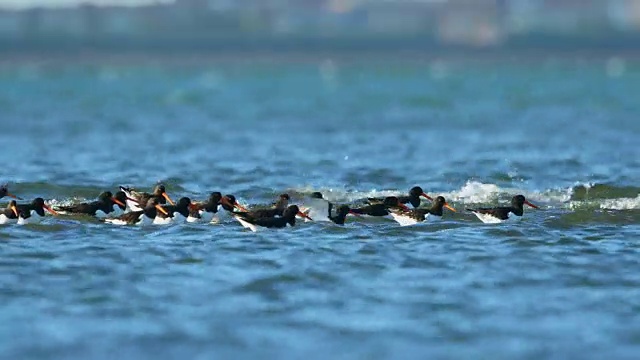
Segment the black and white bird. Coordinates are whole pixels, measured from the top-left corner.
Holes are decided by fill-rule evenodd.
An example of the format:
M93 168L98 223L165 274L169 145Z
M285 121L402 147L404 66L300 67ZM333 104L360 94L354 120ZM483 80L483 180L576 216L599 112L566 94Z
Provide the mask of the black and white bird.
M126 209L127 196L123 191L119 191L114 195L109 191L105 191L98 196L98 200L91 202L72 205L55 207L55 210L64 215L72 214L96 216L96 217L103 218L108 215L115 216L122 214Z
M2 212L0 212L0 224L7 224L14 223L18 222L19 212L17 208L17 204L15 200L12 200Z
M522 195L515 195L511 201L511 206L489 208L467 209L473 213L484 223L501 223L507 221L516 221L522 219L524 212L524 204L536 209L540 208L530 202Z
M253 217L249 212L234 212L233 215L240 223L244 227L256 232L261 228L284 228L288 224L291 226L295 226L296 220L296 216L300 215L303 216L297 205L290 205L283 213L282 217Z
M398 197L392 196L384 198L382 202L375 202L368 205L357 208L349 209L352 213L361 215L365 216L378 217L389 217L391 210L395 209L409 211L410 209L400 201Z
M457 211L447 203L444 197L437 196L431 208L416 208L408 210L404 209L396 209L390 210L390 214L396 222L397 222L402 226L408 226L423 222L441 221L443 214L443 207L455 212Z
M196 211L195 212L191 212L187 219L187 222L203 222L208 223L212 222L215 223L219 222L218 214L221 203L222 198L222 194L216 191L211 193L207 200L203 202L198 202L194 203Z
M18 204L17 207L18 213L23 212L28 216L22 222L19 216L18 223L39 223L45 216L45 210L54 215L59 215L58 213L46 204L43 198L38 197L29 204Z
M410 205L414 208L418 208L421 203L420 197L423 197L429 200L433 201L433 198L426 194L420 186L413 186L409 191L408 195L402 196L396 196L396 197L400 203L406 205ZM376 204L384 202L385 198L368 198L367 200L369 204Z
M159 211L165 215L170 215L167 211L163 209L159 203L157 198L153 197L148 199L146 205L143 210L129 212L114 218L108 218L104 220L106 223L110 223L116 225L137 225L139 226L152 225Z
M127 197L126 203L130 210L134 212L140 211L147 204L149 199L154 198L157 200L157 203L162 205L168 203L172 205L176 205L171 199L166 192L165 185L159 184L154 187L153 193L138 192L131 188L120 186L120 190L124 192Z
M190 198L186 197L181 197L176 205L165 205L161 206L166 212L158 212L155 219L154 219L153 223L157 225L164 225L172 223L176 223L185 222L196 208L196 206L191 202Z
M338 206L335 216L331 211L328 215L328 218L334 223L340 225L344 225L346 220L347 215L351 213L352 214L357 216L361 216L359 214L352 212L349 206L347 205L339 205L341 206Z

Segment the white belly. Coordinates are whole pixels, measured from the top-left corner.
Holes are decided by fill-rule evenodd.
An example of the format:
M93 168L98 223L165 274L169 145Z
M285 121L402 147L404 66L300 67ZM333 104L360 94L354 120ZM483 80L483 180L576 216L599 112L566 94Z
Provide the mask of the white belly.
M138 221L133 225L140 226L144 226L149 225L153 223L153 219L151 219L143 214L141 214L138 219ZM105 223L110 223L114 225L124 226L122 225L129 225L126 221L116 218L110 218L105 219Z
M195 217L191 217L193 216L189 215L186 220L187 223L197 223L202 222L202 218L200 217L201 218Z
M427 214L426 213L424 222L438 222L442 221L442 216L440 216L429 214Z
M17 219L9 219L6 215L2 214L0 214L0 224L10 224L15 223L19 220Z
M392 218L402 226L409 226L417 224L418 222L417 220L408 216L391 212L390 215Z
M390 214L394 220L402 226L409 226L414 225L420 223L428 223L441 221L443 217L430 214L430 213L425 215L425 221L419 221L411 217L402 214L398 214L391 212Z
M258 227L257 226L246 221L240 218L241 217L234 216L235 219L245 228L249 229L254 232L256 232L258 231Z
M522 217L521 216L517 216L510 212L508 214L508 219L506 220L502 220L493 216L489 214L483 214L475 212L473 213L484 223L494 224L506 222L515 222L520 221Z
M129 210L130 211L134 212L143 210L137 202L132 200L127 199L126 202L127 207Z
M106 220L105 218L105 223L109 223L115 225L124 226L122 225L127 225L127 222L120 219L114 218L107 218Z
M196 222L201 222L206 223L213 222L217 223L221 219L219 219L218 215L220 211L218 213L208 212L204 210L199 210L199 214L201 218L199 219L194 219L198 221L193 221Z
M33 210L31 212L31 216L27 218L26 219L20 216L17 220L17 224L20 225L35 224L39 224L42 220L43 217L39 215Z
M181 214L177 212L176 211L173 215L172 223L183 223L187 221L187 217L186 217Z
M152 220L153 225L167 225L173 222L173 218L168 217L164 218L162 218L157 216ZM146 219L146 216L145 217Z

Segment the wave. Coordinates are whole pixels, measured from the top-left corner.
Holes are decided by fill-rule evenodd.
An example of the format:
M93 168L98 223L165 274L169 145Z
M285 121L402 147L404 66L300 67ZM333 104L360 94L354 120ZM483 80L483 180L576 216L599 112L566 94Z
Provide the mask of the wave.
M496 184L470 180L458 189L438 192L423 185L424 190L431 196L443 195L450 203L458 206L507 204L513 195L522 194L537 205L547 208L556 208L576 211L601 209L606 210L627 210L640 209L640 187L622 186L603 184L580 183L564 188L536 190L500 186ZM304 186L285 189L273 189L253 186L235 193L241 203L269 202L283 192L288 192L296 202L316 191L322 192L325 198L331 202L357 204L370 197L382 197L407 193L409 189L387 189L353 190L344 188ZM26 198L42 196L52 205L65 205L95 199L100 192L107 190L115 191L118 186L80 185L67 184L57 185L45 182L10 184L10 190ZM205 199L209 192L185 193L185 189L175 181L167 182L169 193L175 200L181 196L189 196L197 200ZM145 192L151 188L140 187ZM225 193L224 189L212 189L210 191L219 190Z
M426 193L432 196L444 196L448 201L467 205L472 204L484 204L495 203L501 200L508 199L512 196L522 194L533 201L534 199L544 203L553 204L561 203L570 199L571 195L569 190L548 190L541 192L529 191L516 188L504 188L494 184L475 181L467 181L460 189L446 192L429 191L431 190L423 186ZM364 191L329 188L322 189L307 187L292 189L291 192L295 194L307 195L314 191L318 191L322 192L325 198L333 202L355 203L370 197L381 197L406 194L409 190L387 189L375 189Z
M621 210L640 209L640 188L630 187L620 187L608 185L582 183L565 188L547 189L540 191L523 189L514 187L502 187L498 185L469 180L458 190L439 192L424 188L429 195L435 196L440 195L445 197L449 203L464 205L494 205L507 203L513 195L521 194L537 204L549 208L559 208L573 210L589 210L600 209ZM292 193L301 196L308 195L315 191L320 191L328 201L343 203L357 203L369 197L381 197L404 194L409 190L387 189L374 189L366 191L348 190L332 188L321 188L303 187L288 190Z

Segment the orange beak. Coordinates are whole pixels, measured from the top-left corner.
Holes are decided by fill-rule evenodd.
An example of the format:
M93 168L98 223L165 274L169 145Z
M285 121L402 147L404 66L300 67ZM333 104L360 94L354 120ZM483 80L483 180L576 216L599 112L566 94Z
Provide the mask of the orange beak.
M433 201L433 198L429 196L425 193L423 193L420 195L431 201Z
M303 218L305 218L311 221L313 221L313 219L311 218L306 214L299 211L297 214L299 216Z
M524 203L529 206L536 209L539 209L539 207L526 200L525 201Z
M166 193L162 193L162 195L171 205L175 205L175 204Z
M405 205L401 203L398 203L398 207L399 207L404 210L407 211L411 211L411 209Z
M167 211L161 206L158 204L156 204L155 207L158 211L162 212L163 214L168 216L169 215Z
M42 206L47 210L47 211L56 216L60 215L50 207L49 206L45 204L45 205Z
M248 210L244 207L241 205L236 201L234 205L236 207L242 211L244 212L248 212Z
M23 200L22 198L18 197L15 195L10 193L6 193L6 196L8 196L15 199L22 200Z
M451 211L453 212L457 212L456 210L447 203L445 203L444 206L445 207Z
M126 204L122 203L121 201L117 199L112 197L112 200L114 203L123 207L126 207Z
M15 205L13 205L12 204L11 209L17 218L19 215L18 211Z

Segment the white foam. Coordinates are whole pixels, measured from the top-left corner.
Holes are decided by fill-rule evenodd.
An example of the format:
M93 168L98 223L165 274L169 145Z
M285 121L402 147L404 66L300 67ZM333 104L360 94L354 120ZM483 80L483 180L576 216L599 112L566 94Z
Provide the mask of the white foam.
M51 207L56 207L71 206L80 203L88 201L88 200L84 198L72 197L74 198L62 199L55 199L46 200L45 203L46 204Z
M530 190L514 187L508 187L504 188L495 184L479 182L480 181L468 180L460 189L451 191L438 191L434 189L425 188L425 192L429 195L433 197L440 195L444 196L449 202L456 202L464 204L481 204L494 203L500 200L510 200L509 197L519 194L521 194L533 202L547 203L556 205L560 203L565 203L570 200L573 192L573 186L568 188L558 189L549 189L541 191ZM400 190L382 190L374 189L367 191L348 191L340 189L327 188L323 189L303 188L294 190L303 193L314 191L320 191L326 200L336 203L348 203L372 197L380 197L404 195L408 194L408 189ZM428 200L424 202L428 205Z
M302 202L300 204L303 213L307 214L314 221L331 221L328 216L329 212L329 201L322 199L309 198L311 199L306 199ZM305 218L305 222L309 220Z
M635 198L629 198L607 199L601 201L600 208L602 209L619 210L623 210L640 209L640 194Z
M550 203L558 204L559 203L564 203L570 200L573 190L573 186L566 189L548 189L543 191L527 190L520 188L511 187L503 188L493 184L474 181L467 181L460 190L438 194L445 197L447 201L460 202L466 204L473 204L494 202L500 199L521 194L533 202Z
M467 203L485 203L493 201L498 197L500 193L504 193L506 191L494 184L488 184L475 181L467 181L467 183L459 190L445 194L441 194L449 201L455 201Z

